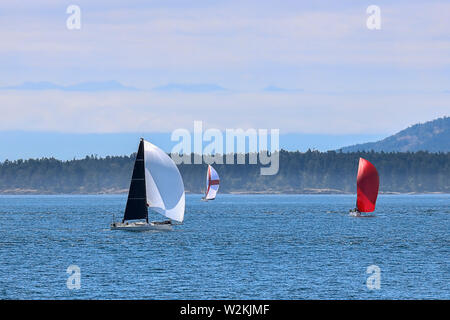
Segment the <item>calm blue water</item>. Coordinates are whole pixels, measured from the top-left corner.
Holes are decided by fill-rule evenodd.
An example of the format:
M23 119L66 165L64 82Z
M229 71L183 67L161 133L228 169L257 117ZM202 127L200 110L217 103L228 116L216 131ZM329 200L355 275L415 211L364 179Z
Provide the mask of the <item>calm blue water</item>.
M355 204L354 195L220 195L216 201L201 203L199 195L188 195L185 223L172 232L141 232L109 231L113 212L118 220L122 214L126 196L0 196L0 298L35 299L110 298L144 299L345 299L450 298L450 195L380 195L375 218L351 218L345 212ZM381 286L379 290L369 290L366 285L366 267L375 264L381 269ZM81 290L69 290L66 285L68 275L65 271L70 264L81 268Z

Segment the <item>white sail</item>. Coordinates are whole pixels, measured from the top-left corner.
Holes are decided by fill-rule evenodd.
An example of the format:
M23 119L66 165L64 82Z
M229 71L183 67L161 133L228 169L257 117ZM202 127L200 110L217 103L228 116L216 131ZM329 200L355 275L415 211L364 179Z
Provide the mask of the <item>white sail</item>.
M163 215L178 222L182 222L184 218L185 204L185 195L183 182L179 171L172 159L163 151L148 141L144 141L144 153L145 175L147 204L150 208Z
M219 176L217 172L212 166L208 165L207 175L206 184L206 191L205 198L206 200L210 200L215 199L217 193L219 188Z

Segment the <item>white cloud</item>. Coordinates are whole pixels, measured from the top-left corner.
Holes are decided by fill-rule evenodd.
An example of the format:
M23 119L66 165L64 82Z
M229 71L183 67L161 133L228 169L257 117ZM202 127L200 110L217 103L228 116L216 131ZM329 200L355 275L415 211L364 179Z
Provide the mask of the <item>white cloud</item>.
M192 70L199 67L202 72L207 68L236 69L251 65L261 65L274 62L295 65L314 63L333 64L363 64L368 63L402 65L406 67L450 65L450 48L448 44L450 21L444 13L450 11L450 4L442 3L403 5L382 5L382 31L370 31L365 28L366 13L361 6L342 10L332 9L319 11L307 10L289 11L277 10L275 14L248 15L248 10L240 11L239 4L235 7L205 8L158 8L112 9L105 3L103 10L96 8L91 11L88 3L83 10L83 26L81 31L69 31L65 28L64 15L46 20L38 14L27 17L27 22L5 20L0 26L0 37L4 40L0 50L3 54L18 52L24 55L23 64L34 67L44 64L50 67L84 67L88 66L130 68L178 68Z
M155 131L166 132L179 128L191 129L194 120L203 120L206 126L223 129L228 128L281 128L282 132L333 133L345 134L350 133L388 133L401 129L410 124L448 114L448 94L431 95L427 94L415 95L413 100L403 95L380 96L373 94L333 95L293 93L289 94L265 93L181 94L165 94L150 92L113 92L91 93L48 91L43 92L1 91L0 95L2 120L0 124L0 130L26 130L72 132L144 132ZM406 107L404 104L405 99L410 100Z

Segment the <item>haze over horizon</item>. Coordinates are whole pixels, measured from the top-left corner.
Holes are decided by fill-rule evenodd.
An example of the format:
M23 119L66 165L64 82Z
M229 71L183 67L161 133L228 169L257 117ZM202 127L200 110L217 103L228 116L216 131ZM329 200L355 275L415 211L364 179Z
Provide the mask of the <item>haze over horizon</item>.
M169 153L178 142L171 141L171 133L146 132L136 133L87 133L83 134L77 133L39 132L9 131L0 133L0 147L0 162L7 159L11 161L21 159L33 159L45 157L53 157L60 160L80 159L94 154L100 157L128 155L135 153L141 136ZM289 151L305 151L309 149L323 151L333 150L356 143L364 143L368 141L375 141L385 137L377 135L340 135L336 136L315 134L286 133L288 134L280 134L280 148ZM203 149L209 142L203 142Z
M352 1L285 2L275 7L271 1L198 1L187 4L181 1L154 1L150 3L134 0L124 3L102 0L94 2L81 0L74 3L81 8L81 30L69 30L66 26L68 3L51 0L41 0L22 5L4 2L0 4L0 60L2 64L0 71L0 160L47 156L69 159L83 157L87 154L128 154L134 151L139 135L149 135L167 151L171 148L168 133L178 128L192 129L194 120L202 120L208 128L281 129L280 147L290 150L318 149L324 151L353 144L379 140L417 123L450 115L450 22L448 15L450 4L442 1L377 1L381 11L381 30L369 30L366 26L368 4L356 4Z
M47 158L55 158L61 160L79 159L94 155L100 157L129 155L135 152L139 138L143 138L157 145L168 153L172 152L177 144L182 141L181 137L174 141L170 140L172 133L153 132L105 133L75 133L9 131L0 133L0 145L4 146L0 151L0 161L9 160ZM334 135L290 133L281 133L279 137L279 149L304 152L309 149L323 152L335 150L342 150L346 152L365 150L370 152L370 147L378 151L390 152L395 151L413 151L448 152L449 117L445 117L410 126L388 137L375 135ZM205 148L212 142L206 138L205 130L202 134L202 149L207 153ZM221 132L223 140L223 147L227 145L227 137L225 132ZM190 130L191 142L191 149L194 144L195 134ZM267 142L270 149L272 138L269 132ZM245 151L249 151L249 141L247 137Z

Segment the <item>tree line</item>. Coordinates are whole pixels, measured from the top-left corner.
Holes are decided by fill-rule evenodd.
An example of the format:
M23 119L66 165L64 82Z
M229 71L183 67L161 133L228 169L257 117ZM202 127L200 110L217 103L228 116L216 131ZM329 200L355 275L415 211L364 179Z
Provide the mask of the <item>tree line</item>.
M221 177L220 192L225 193L241 192L246 193L348 193L356 192L356 177L359 157L363 157L375 165L380 175L380 192L450 192L450 153L407 152L403 153L365 152L346 153L333 151L325 152L312 151L302 152L290 152L281 150L279 154L279 172L274 176L260 176L260 165L248 164L249 154L246 155L246 164L213 164ZM25 193L52 194L116 193L127 192L134 164L135 154L128 156L109 156L102 158L92 155L83 159L63 161L52 158L6 161L0 163L0 193L7 194ZM207 164L180 164L179 168L182 175L186 192L201 193L205 190Z

